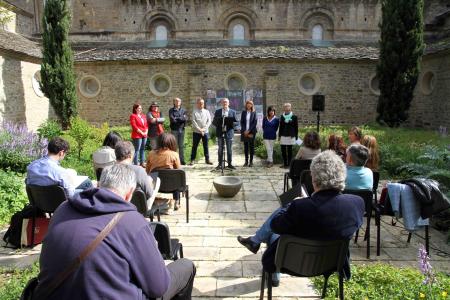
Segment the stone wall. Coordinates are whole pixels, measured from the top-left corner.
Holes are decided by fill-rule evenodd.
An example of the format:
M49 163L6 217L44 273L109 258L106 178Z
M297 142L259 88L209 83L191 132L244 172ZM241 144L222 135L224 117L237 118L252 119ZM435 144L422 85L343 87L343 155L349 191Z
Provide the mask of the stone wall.
M322 0L258 1L243 0L238 3L230 0L216 1L170 1L166 0L158 1L153 0L139 1L117 0L86 0L71 2L73 12L72 27L72 39L77 40L126 40L149 39L155 24L164 23L170 27L172 37L179 39L222 39L227 36L229 22L240 18L250 31L252 36L257 39L311 39L311 27L319 22L325 28L325 37L337 39L376 39L378 35L378 26L381 16L381 2L376 0L357 1L353 0L330 1Z
M303 94L299 89L300 73L316 73L321 81L319 92L326 95L326 110L321 116L325 124L359 124L375 120L377 96L369 89L369 82L375 71L375 64L371 62L343 61L290 61L278 62L242 61L232 61L176 63L160 63L152 62L135 64L121 63L77 63L76 70L79 85L81 77L94 74L101 86L100 92L96 97L88 98L81 94L79 88L80 110L81 116L95 123L108 122L113 125L126 124L134 101L142 102L145 112L152 101L159 101L161 110L166 114L171 106L173 97L181 97L184 101L184 106L190 110L196 96L205 96L207 89L224 89L227 75L238 72L247 80L246 89L263 89L266 105L276 105L278 113L282 111L283 102L290 102L301 123L315 123L316 115L311 109L311 96ZM158 73L162 73L168 76L172 82L172 90L165 96L159 97L154 95L149 88L151 76Z
M34 12L34 4L30 1L19 1L14 1L13 5L8 5L6 6L12 18L7 24L3 25L3 29L24 35L30 36L36 32L35 24L36 20Z
M444 126L450 129L450 51L445 53L426 56L423 59L421 74L415 90L415 96L412 102L410 114L411 116L410 125L420 127L437 128L440 126ZM432 78L430 81L430 74L432 74Z
M40 68L40 66L37 62L24 60L23 58L3 53L0 53L0 122L6 120L16 122L25 122L29 129L34 130L44 121L48 118L54 115L47 98L38 96L33 87L33 77Z

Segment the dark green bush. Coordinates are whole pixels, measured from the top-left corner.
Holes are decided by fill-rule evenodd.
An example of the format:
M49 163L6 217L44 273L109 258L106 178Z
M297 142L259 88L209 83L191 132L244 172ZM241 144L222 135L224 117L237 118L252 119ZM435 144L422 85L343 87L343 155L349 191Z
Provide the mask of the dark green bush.
M399 268L385 264L375 264L371 265L352 266L352 279L344 283L344 295L346 299L394 300L415 299L420 299L420 293L426 294L428 287L421 284L425 277L418 270L411 268ZM437 281L431 289L435 299L449 299L444 295L449 292L450 282L450 276L440 273L437 276ZM338 282L336 274L330 277L326 299L338 299ZM323 284L323 277L315 277L312 281L317 292L321 292ZM422 298L426 300L431 298Z
M39 138L42 139L46 138L44 139L50 140L56 137L57 137L61 136L63 132L60 123L59 123L55 120L48 119L47 121L41 124L37 130Z
M24 175L10 171L0 170L0 224L9 224L11 216L16 212L20 210L28 203L28 199L25 190L25 182L24 184L25 177Z

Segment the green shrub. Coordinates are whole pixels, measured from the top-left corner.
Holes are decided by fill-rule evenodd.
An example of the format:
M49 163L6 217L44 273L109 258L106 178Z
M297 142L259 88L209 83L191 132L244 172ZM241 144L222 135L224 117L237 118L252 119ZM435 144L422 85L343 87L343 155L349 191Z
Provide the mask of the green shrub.
M372 265L351 266L352 274L351 280L344 282L344 295L346 299L360 299L381 300L388 299L393 300L416 299L420 299L420 293L426 293L427 287L422 284L424 277L418 270L411 268L398 268L390 265L382 264L374 264ZM432 292L436 299L449 299L441 293L449 293L450 281L450 276L440 273L437 276L437 282L434 284ZM329 282L326 299L336 299L338 296L338 281L336 275L331 275ZM312 279L315 289L320 293L323 286L323 277L316 277Z
M99 126L99 127L92 125L91 128L90 138L97 142L102 144L104 139L105 139L106 135L110 132L110 128L108 123L106 122Z
M70 136L74 139L76 146L75 148L78 154L78 158L81 159L81 153L83 150L85 146L86 141L91 137L92 133L92 128L88 122L84 120L79 117L73 117L75 118L71 118L70 127L70 128L67 133Z
M55 120L48 119L48 120L41 124L37 130L39 138L42 139L46 138L44 139L50 140L56 137L57 137L61 136L63 132L60 123L59 123Z
M26 168L29 163L45 154L47 150L47 140L45 139L40 140L37 134L29 131L25 125L21 124L16 124L9 122L3 122L0 128L0 168L5 170L9 169L18 172L22 173L26 172Z
M38 263L34 263L30 268L20 269L0 269L0 275L3 279L0 285L0 300L15 300L19 299L22 292L26 284L31 278L36 277L39 273L39 267Z
M16 212L20 210L28 203L28 199L25 190L25 182L24 184L25 177L24 175L9 171L0 170L0 224L8 224L12 215Z

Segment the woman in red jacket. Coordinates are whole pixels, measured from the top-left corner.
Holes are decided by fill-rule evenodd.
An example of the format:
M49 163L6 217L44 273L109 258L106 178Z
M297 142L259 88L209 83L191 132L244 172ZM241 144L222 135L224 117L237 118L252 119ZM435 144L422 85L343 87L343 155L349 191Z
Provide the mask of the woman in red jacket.
M130 124L132 128L131 138L132 138L135 149L135 152L133 160L133 164L138 165L140 164L145 167L145 148L147 137L148 129L148 125L146 117L142 112L142 106L137 103L133 105L133 112L130 116Z

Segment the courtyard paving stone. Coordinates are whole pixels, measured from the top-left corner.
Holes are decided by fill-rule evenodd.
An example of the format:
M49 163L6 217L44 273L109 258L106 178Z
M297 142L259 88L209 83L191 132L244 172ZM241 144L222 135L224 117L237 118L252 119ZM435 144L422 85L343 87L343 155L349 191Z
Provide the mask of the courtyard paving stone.
M192 167L186 167L188 184L190 189L190 223L186 224L185 206L184 197L181 202L181 209L169 215L161 216L162 221L169 224L172 237L179 238L183 244L185 257L193 260L197 267L197 274L194 282L193 299L243 299L254 300L259 298L261 271L261 257L264 250L264 245L255 256L235 240L237 235L252 235L262 223L278 206L277 195L281 194L283 187L283 174L287 171L276 166L270 169L264 168L258 158L254 168L241 167L244 161L240 142L234 141L233 164L239 169L235 172L225 171L225 175L235 174L243 179L243 190L232 199L219 197L213 187L213 179L221 172L211 172L212 167L201 162ZM403 230L400 221L395 227L390 225L391 217L382 217L381 236L382 241L381 256L376 257L376 228L373 222L371 228L371 260L366 260L366 243L363 239L366 224L360 229L358 244L351 242L350 248L353 264L368 264L383 262L398 266L417 266L416 259L417 247L425 241L418 236L423 236L423 230L414 234L410 244L406 242L407 232ZM319 299L309 279L291 277L287 275L282 275L280 286L273 289L274 299ZM32 249L25 249L17 251L0 247L0 266L10 265L22 267L37 259L40 251L40 245ZM446 236L431 228L431 261L436 270L450 271L450 258L441 256L437 249L450 253L450 248L446 243ZM211 153L217 153L217 147L211 147Z

